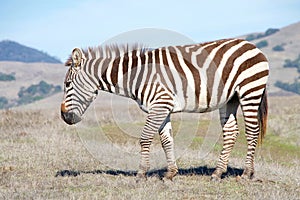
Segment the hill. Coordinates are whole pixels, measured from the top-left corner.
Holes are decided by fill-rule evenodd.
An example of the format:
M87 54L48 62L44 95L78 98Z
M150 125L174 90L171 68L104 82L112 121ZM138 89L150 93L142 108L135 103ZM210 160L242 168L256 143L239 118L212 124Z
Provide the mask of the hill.
M66 68L62 64L42 63L34 63L12 62L0 62L0 109L31 102L37 100L47 97L59 91L59 88L63 88L63 82L66 71Z
M263 33L252 33L241 37L248 39L259 47L267 56L270 63L269 93L275 95L287 95L292 93L285 92L278 87L278 82L289 84L292 86L295 82L299 82L300 72L299 68L300 66L299 58L300 54L300 22L298 22L282 28L278 29L268 29Z
M0 42L0 61L13 61L29 63L35 62L50 63L61 63L61 61L54 57L48 55L48 54L38 50L25 46L13 41L5 40Z

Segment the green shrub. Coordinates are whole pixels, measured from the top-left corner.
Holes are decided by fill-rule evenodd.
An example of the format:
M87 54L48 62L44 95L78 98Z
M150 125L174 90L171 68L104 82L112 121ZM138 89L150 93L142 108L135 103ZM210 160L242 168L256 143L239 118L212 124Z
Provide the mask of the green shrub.
M0 72L0 81L12 81L16 80L15 76L12 72L12 74L7 74Z
M298 68L298 63L295 62L289 59L286 59L284 65L282 65L286 68Z
M246 37L246 40L249 41L250 41L262 38L273 34L279 31L281 29L270 28L268 29L263 33L260 33L256 35L255 34L251 34Z
M256 36L253 34L248 35L245 39L248 41L251 41L256 39Z
M268 46L268 42L265 40L263 40L257 43L256 44L257 48L263 48Z
M264 35L264 36L268 36L273 34L279 31L281 29L272 28L268 28L270 29L267 29Z
M6 107L7 107L8 103L8 99L4 97L1 96L0 99L0 109L2 109Z
M40 81L39 84L36 84L32 85L27 88L22 87L18 93L18 98L19 96L18 102L19 106L21 104L25 104L30 103L35 101L40 100L44 98L54 94L61 91L62 90L60 86L55 86L51 84L49 84L44 81Z
M293 92L299 94L300 94L300 81L299 83L297 79L296 81L293 82L295 83L288 84L290 83L286 83L279 81L278 80L275 84L275 86L287 91Z
M284 51L285 50L283 46L284 45L277 45L273 47L272 50L275 51Z
M297 70L300 74L300 53L297 58L294 60L286 59L284 63L283 67L288 68L297 68Z

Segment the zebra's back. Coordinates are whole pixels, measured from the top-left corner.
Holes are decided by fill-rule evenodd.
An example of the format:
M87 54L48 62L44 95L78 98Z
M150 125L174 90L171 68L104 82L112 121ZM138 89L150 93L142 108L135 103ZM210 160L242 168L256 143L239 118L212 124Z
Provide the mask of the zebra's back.
M155 61L157 73L161 74L160 81L174 94L174 107L173 112L183 111L192 112L207 112L218 108L225 104L233 95L236 91L241 96L246 92L253 88L258 86L265 87L269 69L266 57L262 53L259 49L247 41L240 39L225 39L201 44L178 46L163 47L151 51L151 55Z

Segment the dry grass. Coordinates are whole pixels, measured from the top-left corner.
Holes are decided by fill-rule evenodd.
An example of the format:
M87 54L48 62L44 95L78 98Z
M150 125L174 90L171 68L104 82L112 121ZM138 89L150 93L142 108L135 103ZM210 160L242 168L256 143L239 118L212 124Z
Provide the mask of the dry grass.
M299 97L291 97L287 98L271 98L270 125L268 134L262 147L257 151L256 162L256 180L237 182L238 177L242 172L243 163L246 149L244 136L241 134L230 159L230 166L229 170L220 183L210 181L210 176L216 163L221 144L219 140L217 144L212 146L209 154L199 160L199 148L201 149L211 123L207 114L200 123L196 123L197 117L193 115L189 121L180 121L180 116L173 116L174 133L182 128L193 136L188 148L176 147L186 151L178 160L179 174L173 181L161 181L164 169L154 169L161 166L154 164L152 170L148 175L148 180L137 185L134 178L136 168L132 168L128 163L138 163L134 154L131 159L123 159L118 155L107 156L116 163L117 170L108 167L92 156L83 145L87 138L83 138L84 133L91 134L91 129L99 130L99 127L92 127L97 122L92 120L94 112L87 113L86 120L75 128L65 125L60 118L58 111L43 109L20 109L0 112L0 199L299 199L300 193L300 159L299 130L298 120L299 116ZM130 105L127 114L118 109L120 117L133 116L128 121L114 121L109 107L96 107L98 120L105 121L100 126L105 133L116 141L116 145L139 150L137 134L144 121L144 115L135 108ZM102 154L107 155L112 151L112 146L107 145L101 138L95 140L100 147ZM161 149L158 140L153 146L152 150ZM132 135L124 134L133 129ZM219 134L211 139L219 139ZM130 136L131 142L127 141Z

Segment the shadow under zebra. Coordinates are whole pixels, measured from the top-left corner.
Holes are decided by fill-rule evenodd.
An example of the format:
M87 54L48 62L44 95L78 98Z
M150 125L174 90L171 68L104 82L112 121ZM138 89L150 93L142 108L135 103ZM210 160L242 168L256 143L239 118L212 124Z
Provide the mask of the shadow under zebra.
M56 173L55 177L60 177L58 176L67 177L65 176L75 177L80 175L89 174L105 174L117 176L119 175L130 176L136 176L137 172L138 171L134 171L112 170L95 170L87 171L81 170L75 171L77 170L61 170ZM216 168L210 168L206 166L200 166L198 167L184 168L180 168L179 167L177 176L190 176L194 175L203 176L211 176L215 169ZM228 166L227 172L223 174L221 178L230 177L234 177L241 176L243 172L243 169L239 168L235 168ZM164 175L167 171L166 167L161 169L157 169L151 170L147 173L147 177L158 177L163 180Z

